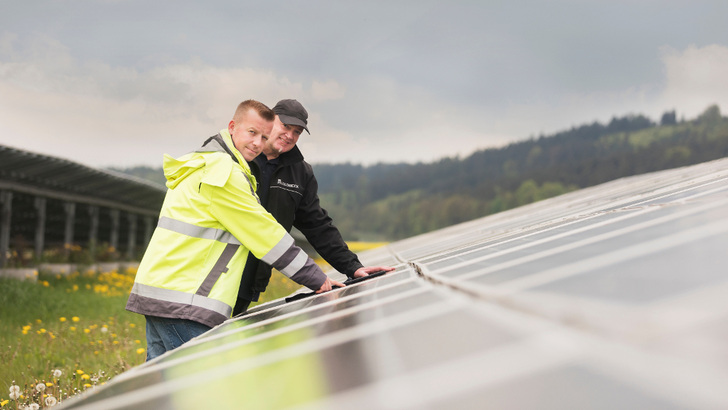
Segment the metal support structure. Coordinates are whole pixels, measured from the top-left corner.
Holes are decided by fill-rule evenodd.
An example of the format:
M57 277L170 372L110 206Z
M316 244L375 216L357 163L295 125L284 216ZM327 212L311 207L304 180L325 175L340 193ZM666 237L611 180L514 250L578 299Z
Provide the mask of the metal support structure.
M145 231L144 238L144 248L146 248L150 242L154 227L153 225L153 221L152 217L146 216L144 218L144 227Z
M44 250L45 242L46 212L47 198L43 197L36 197L34 201L34 205L37 215L34 243L35 259L40 261Z
M0 267L6 267L9 248L11 224L12 204L13 193L10 191L4 191L0 191Z
M73 202L65 202L64 205L64 210L66 218L65 222L64 235L64 255L69 256L74 236L75 214L76 204Z
M127 216L129 223L129 225L127 251L126 255L129 260L133 260L136 243L137 218L137 214L128 214Z
M110 212L111 221L110 246L116 251L118 251L119 229L120 227L120 211L117 209L111 209Z
M118 260L120 247L126 255L127 214L135 214L137 226L144 217L156 218L164 199L166 188L162 185L118 172L92 168L64 159L11 148L0 144L0 250L0 268L17 265L15 251L24 253L18 261L25 265L31 253L33 262L38 263L45 260L47 248L52 245L54 249L61 245L60 256L74 256L74 250L81 246L95 258L98 254L100 243L107 243L115 250L102 259ZM142 236L138 230L143 228L138 226L132 243L134 256L141 246ZM124 221L120 222L120 213L124 213ZM89 207L88 213L78 207ZM111 210L111 220L105 215ZM14 204L15 214L11 213Z
M88 209L90 219L89 238L89 251L93 259L95 260L98 231L99 221L99 210L98 206L91 205Z

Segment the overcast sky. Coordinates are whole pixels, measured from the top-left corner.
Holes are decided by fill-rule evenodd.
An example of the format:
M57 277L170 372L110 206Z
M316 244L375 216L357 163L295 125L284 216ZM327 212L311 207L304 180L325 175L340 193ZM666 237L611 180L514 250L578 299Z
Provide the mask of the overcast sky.
M135 0L0 0L0 144L73 160L92 167L160 166L163 152L178 156L194 149L207 137L226 127L238 102L252 97L272 106L282 98L297 98L309 110L311 135L304 134L298 143L310 163L358 163L431 161L563 130L594 121L607 122L614 116L643 114L658 122L663 112L676 109L678 118L692 119L711 104L718 104L724 113L728 111L728 1L633 0L477 1L348 1Z

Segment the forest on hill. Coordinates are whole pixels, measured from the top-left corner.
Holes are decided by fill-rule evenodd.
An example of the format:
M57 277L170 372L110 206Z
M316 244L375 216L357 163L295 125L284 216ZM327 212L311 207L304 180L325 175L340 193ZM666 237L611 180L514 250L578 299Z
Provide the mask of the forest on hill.
M327 209L347 240L396 240L462 222L575 190L627 176L699 163L728 156L728 118L722 116L718 106L712 105L695 119L678 121L674 111L664 113L658 123L642 115L615 116L607 125L595 122L550 135L517 142L501 148L480 150L464 158L444 158L436 162L411 164L403 163L364 166L353 164L312 164L319 183L319 193L323 207ZM160 168L136 167L116 170L164 183Z

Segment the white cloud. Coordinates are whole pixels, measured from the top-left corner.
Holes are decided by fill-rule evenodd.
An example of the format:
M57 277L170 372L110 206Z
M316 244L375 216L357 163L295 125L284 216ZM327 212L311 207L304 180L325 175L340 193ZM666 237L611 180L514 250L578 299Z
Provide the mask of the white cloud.
M679 113L685 114L687 118L695 117L706 109L710 104L717 104L723 108L728 107L728 82L725 77L728 72L728 47L720 45L711 45L699 47L693 45L681 51L666 46L662 50L662 59L664 63L666 84L662 99L668 106L679 107Z
M324 82L314 81L311 86L311 95L314 101L338 100L343 99L346 93L346 88L334 80L329 80Z
M146 164L160 165L162 153L181 154L193 149L206 137L225 127L239 102L248 98L255 98L270 104L279 96L302 93L303 86L269 71L240 68L220 68L193 61L186 64L168 65L145 71L127 67L114 67L98 62L80 62L73 59L64 48L54 41L47 41L36 45L35 52L15 53L0 61L0 143L24 149L70 159L94 166ZM49 60L47 55L54 55L54 60ZM12 47L5 46L6 53Z

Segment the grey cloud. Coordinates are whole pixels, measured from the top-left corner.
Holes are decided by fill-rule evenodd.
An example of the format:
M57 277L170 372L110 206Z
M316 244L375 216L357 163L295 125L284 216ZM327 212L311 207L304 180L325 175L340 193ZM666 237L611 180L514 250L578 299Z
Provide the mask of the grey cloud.
M667 78L663 47L675 49L678 57L691 46L700 50L710 44L728 48L728 29L722 19L728 12L728 3L721 1L663 1L647 0L599 2L566 0L554 1L382 1L356 2L318 1L277 3L220 1L48 1L6 2L0 17L0 88L44 91L88 110L96 97L105 106L127 111L117 116L115 128L150 136L162 129L196 135L207 127L217 128L226 117L212 113L244 97L258 98L272 105L279 98L299 98L321 123L321 129L358 146L370 158L384 158L383 143L394 151L413 146L414 142L448 132L480 148L593 121L642 110L655 116L682 99L696 106L704 99L723 101L719 90L692 91L688 80ZM429 145L432 158L467 148L422 143L421 157ZM314 83L339 85L327 98L315 98ZM9 96L0 96L0 105L12 106ZM312 140L328 141L329 135L318 134ZM83 132L77 125L68 135ZM680 80L680 88L667 83Z

